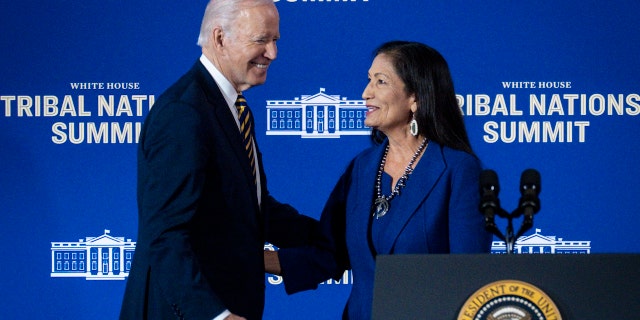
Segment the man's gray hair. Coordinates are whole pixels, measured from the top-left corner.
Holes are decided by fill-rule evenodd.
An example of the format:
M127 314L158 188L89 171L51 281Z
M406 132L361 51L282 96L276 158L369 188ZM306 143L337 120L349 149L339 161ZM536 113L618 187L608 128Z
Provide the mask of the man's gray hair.
M202 47L208 43L215 27L221 27L228 35L234 33L232 26L233 21L237 17L240 10L251 7L268 4L273 4L273 0L210 0L206 7L201 26L197 44Z

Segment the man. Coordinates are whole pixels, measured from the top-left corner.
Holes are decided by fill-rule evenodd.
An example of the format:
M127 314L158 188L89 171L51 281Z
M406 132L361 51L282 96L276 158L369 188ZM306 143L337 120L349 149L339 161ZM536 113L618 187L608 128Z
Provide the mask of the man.
M268 193L259 149L250 132L245 136L240 131L253 122L244 118L234 105L241 92L265 82L268 67L277 55L276 41L279 37L279 14L272 0L211 0L206 9L198 42L202 49L202 55L192 68L160 96L147 117L140 138L138 156L138 190L139 224L137 247L120 314L120 319L261 319L264 305L264 275L263 244L267 241L283 247L303 244L316 227L316 220L298 214L291 206L277 202ZM245 150L244 138L249 138Z

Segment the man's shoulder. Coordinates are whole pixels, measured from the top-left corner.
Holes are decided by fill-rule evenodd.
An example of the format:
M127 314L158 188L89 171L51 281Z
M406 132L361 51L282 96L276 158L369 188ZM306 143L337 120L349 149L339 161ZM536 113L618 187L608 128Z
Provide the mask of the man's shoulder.
M185 73L162 93L158 99L158 103L164 103L172 101L188 100L200 96L205 95L205 86L201 72L195 64L192 68Z
M209 83L201 71L194 67L182 76L162 93L156 101L153 108L163 109L166 105L187 105L197 109L204 108L209 109L217 104L227 105L221 93L213 81Z

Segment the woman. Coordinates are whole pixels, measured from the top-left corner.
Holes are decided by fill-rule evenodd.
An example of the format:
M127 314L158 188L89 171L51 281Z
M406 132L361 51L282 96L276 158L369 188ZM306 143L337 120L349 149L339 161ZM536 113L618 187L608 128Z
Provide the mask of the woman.
M446 61L436 50L416 42L395 41L384 44L374 52L375 57L368 73L369 81L363 93L368 109L365 124L373 129L371 136L375 145L354 158L334 189L321 215L322 231L314 245L309 247L284 249L266 258L267 271L283 275L287 293L316 288L318 283L330 278L339 279L345 270L352 269L354 282L344 314L345 319L371 319L375 259L378 254L477 253L490 252L491 235L484 230L483 218L478 209L479 200L478 183L481 166L470 145Z

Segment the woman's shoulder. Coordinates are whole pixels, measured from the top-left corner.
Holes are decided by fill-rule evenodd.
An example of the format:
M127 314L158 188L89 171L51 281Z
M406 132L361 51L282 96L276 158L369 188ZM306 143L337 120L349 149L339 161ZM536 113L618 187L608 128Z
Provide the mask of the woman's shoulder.
M383 152L385 145L384 143L376 145L373 145L363 150L355 156L353 160L354 162L365 161L369 161L373 158L381 156L382 151Z
M443 157L447 163L465 163L476 166L480 165L480 159L476 155L460 150L438 144L438 146L441 150Z

